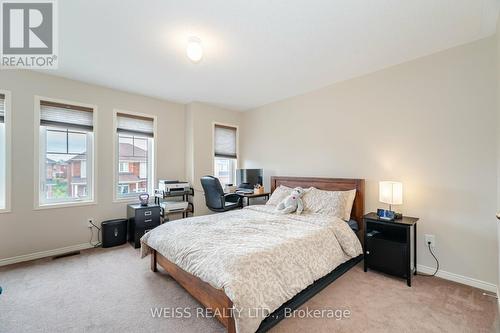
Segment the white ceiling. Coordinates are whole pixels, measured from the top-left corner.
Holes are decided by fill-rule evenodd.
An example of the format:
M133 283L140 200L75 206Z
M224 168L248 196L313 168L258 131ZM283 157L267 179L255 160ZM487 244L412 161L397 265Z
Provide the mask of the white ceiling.
M234 0L59 0L59 69L52 74L183 103L194 101L204 102L240 110L248 109L309 91L461 44L485 37L494 33L497 19L497 0ZM185 56L186 39L192 34L201 38L205 51L204 59L198 64L191 63Z

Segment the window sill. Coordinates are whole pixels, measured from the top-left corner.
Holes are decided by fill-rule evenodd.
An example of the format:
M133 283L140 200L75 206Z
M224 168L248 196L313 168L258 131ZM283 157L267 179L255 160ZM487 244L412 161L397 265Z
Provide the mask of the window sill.
M138 203L139 201L139 199L137 195L136 197L132 197L118 198L114 198L113 203Z
M11 213L11 209L9 208L3 208L5 209L0 209L0 214L7 213Z
M47 204L39 205L41 204L36 205L34 209L36 210L55 209L64 208L75 207L84 206L95 205L98 203L97 202L93 200L91 201L72 202L64 203L59 203Z

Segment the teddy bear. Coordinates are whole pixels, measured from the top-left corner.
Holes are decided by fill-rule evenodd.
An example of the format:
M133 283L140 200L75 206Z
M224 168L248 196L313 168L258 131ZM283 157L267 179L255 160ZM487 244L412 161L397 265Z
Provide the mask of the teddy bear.
M305 191L302 187L297 187L292 190L290 195L284 199L276 206L275 210L280 213L284 214L288 214L294 212L297 214L301 214L304 208L303 202L301 198L304 195Z

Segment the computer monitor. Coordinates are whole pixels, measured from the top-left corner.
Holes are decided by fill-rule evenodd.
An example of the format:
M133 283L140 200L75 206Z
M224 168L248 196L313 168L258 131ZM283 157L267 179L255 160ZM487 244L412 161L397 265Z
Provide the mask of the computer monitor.
M239 187L237 188L252 189L258 184L263 185L263 169L236 169L236 183Z

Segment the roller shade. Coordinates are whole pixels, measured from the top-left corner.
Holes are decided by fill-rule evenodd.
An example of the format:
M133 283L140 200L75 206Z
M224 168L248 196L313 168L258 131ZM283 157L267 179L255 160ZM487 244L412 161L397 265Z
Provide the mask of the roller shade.
M214 153L215 157L232 158L237 158L237 129L233 127L226 126L220 125L215 125L214 134Z
M40 125L47 126L54 126L87 131L93 131L93 109L91 108L70 105L50 102L44 101L40 101Z
M122 134L137 135L148 137L154 137L154 119L146 117L117 113L117 132Z
M0 123L4 123L5 111L5 95L1 94L0 95Z

